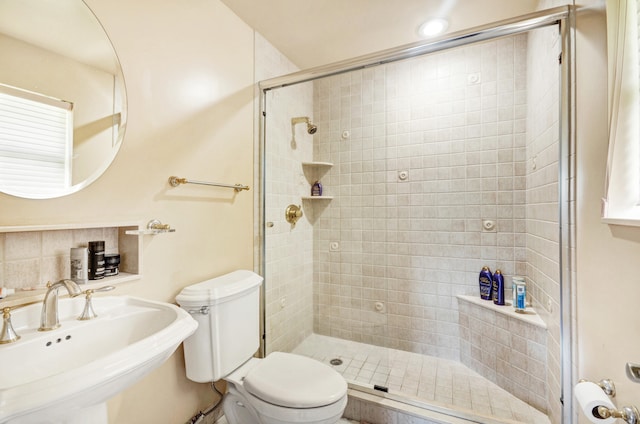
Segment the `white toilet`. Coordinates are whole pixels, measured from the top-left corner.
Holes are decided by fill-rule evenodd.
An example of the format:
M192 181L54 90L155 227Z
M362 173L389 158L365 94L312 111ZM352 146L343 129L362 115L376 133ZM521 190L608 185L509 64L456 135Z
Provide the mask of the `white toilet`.
M224 379L228 384L223 406L229 424L334 424L341 418L347 403L347 385L343 377L330 367L310 358L283 352L274 352L261 359L252 357L259 347L260 334L259 303L262 277L250 271L240 270L184 288L176 299L177 303L192 314L199 324L195 333L184 342L186 372L188 379L203 383Z

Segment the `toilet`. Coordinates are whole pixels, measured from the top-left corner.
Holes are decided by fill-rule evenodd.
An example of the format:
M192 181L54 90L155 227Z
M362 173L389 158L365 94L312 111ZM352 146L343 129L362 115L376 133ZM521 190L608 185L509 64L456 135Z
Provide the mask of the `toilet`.
M260 334L260 287L263 281L262 277L250 271L238 270L225 275L185 287L176 298L177 303L197 320L199 325L195 333L184 341L186 374L190 380L202 383L224 379L227 383L227 393L224 398L223 409L229 424L334 424L341 418L347 403L347 384L343 377L329 366L310 358L285 352L274 352L261 359L252 357L259 348Z

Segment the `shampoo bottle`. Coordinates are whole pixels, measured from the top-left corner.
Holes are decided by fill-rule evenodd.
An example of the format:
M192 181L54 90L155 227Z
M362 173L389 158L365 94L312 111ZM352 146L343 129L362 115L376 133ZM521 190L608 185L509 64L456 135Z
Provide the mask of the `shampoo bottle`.
M88 277L89 262L88 255L88 248L70 248L70 279L74 281L79 284L87 283Z
M492 275L488 266L484 266L481 271L479 275L479 281L480 295L481 299L486 300L492 300Z
M88 244L88 263L89 267L88 272L88 276L89 280L96 280L104 278L105 266L105 261L104 257L105 249L105 241L89 241Z
M322 196L323 189L322 185L320 181L314 181L316 182L312 185L311 192L311 196Z
M499 305L505 305L504 294L504 279L501 270L497 269L493 275L492 296L494 304Z

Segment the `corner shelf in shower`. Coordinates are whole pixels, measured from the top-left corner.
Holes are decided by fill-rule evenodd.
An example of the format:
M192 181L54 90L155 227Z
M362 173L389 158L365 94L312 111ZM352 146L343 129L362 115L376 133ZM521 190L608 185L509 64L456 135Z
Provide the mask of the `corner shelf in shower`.
M308 200L315 201L326 200L328 201L333 199L333 196L302 196L302 200Z
M302 201L307 205L307 217L312 224L317 219L328 206L328 204L334 197L324 195L320 196L302 196ZM321 177L328 172L333 165L333 163L327 162L319 162L313 161L311 162L302 162L303 171L310 185L313 185L315 181L319 181Z
M302 167L305 175L310 184L313 184L314 181L319 180L332 166L333 168L333 163L327 162L315 162L302 162Z
M302 162L303 167L318 168L331 168L334 164L330 162L318 162L313 161L309 162Z

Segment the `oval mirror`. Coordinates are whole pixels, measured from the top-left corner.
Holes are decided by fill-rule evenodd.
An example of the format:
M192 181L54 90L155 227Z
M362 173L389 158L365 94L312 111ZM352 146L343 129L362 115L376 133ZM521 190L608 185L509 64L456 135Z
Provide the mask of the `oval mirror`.
M0 112L0 191L14 196L36 199L60 197L78 191L96 180L110 165L122 144L126 123L126 94L122 71L114 49L103 27L88 6L81 0L0 0Z

